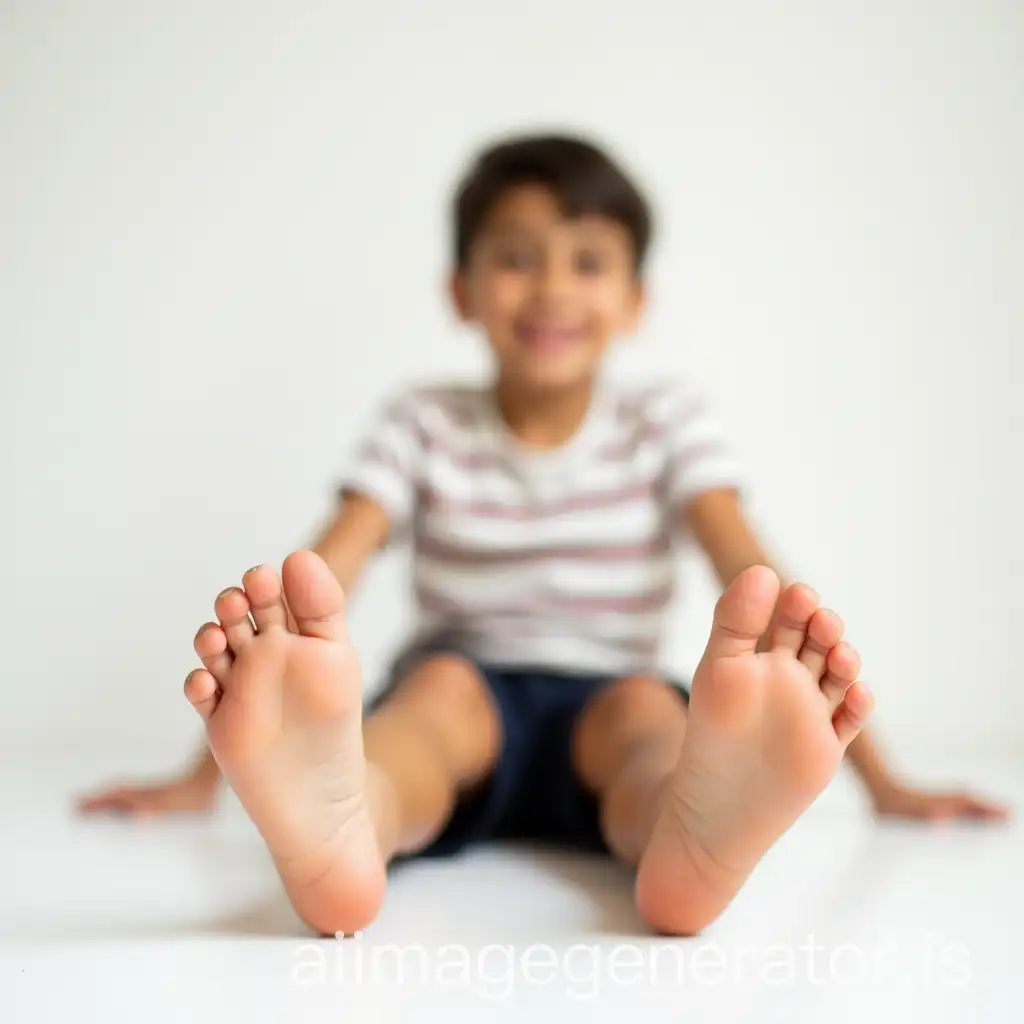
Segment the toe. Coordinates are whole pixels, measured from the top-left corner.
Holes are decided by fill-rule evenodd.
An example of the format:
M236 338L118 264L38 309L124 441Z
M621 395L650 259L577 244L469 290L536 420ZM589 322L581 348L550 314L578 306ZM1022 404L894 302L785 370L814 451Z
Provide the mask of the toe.
M827 657L830 651L839 641L843 634L844 624L837 614L828 609L818 609L812 616L808 624L805 639L798 656L799 660L811 673L814 678L820 680L825 674Z
M787 588L780 598L776 614L776 621L772 639L773 650L791 653L794 657L798 655L805 641L808 626L819 605L819 597L813 589L803 584L796 584Z
M249 570L243 577L243 583L257 631L263 632L275 628L287 628L287 618L281 582L277 573L267 566L260 565Z
M820 685L832 711L839 707L847 690L856 679L861 667L861 661L858 653L850 644L840 641L829 652L826 658L826 670Z
M186 680L184 688L186 697L204 721L209 720L219 701L220 691L216 681L210 673L203 669L198 669L190 673Z
M874 706L874 697L864 683L859 681L848 687L843 701L833 716L833 725L838 739L845 748L856 737L870 716Z
M230 650L235 653L239 652L256 634L249 616L249 602L243 591L236 587L231 587L220 593L215 602L215 612L225 633Z
M292 553L285 561L282 568L283 585L288 606L301 634L339 642L347 639L347 629L344 614L344 596L340 585L324 561L314 552L304 550Z
M219 685L224 682L230 670L233 661L228 645L227 637L219 624L208 622L203 625L196 634L193 647L207 671L211 673Z
M768 628L778 595L780 585L777 575L766 566L752 566L736 577L721 596L716 604L711 632L704 657L730 657L754 652L759 641Z

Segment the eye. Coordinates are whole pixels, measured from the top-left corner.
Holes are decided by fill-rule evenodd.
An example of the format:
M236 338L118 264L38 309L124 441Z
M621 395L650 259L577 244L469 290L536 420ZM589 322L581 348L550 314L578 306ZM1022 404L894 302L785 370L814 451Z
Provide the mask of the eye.
M586 275L592 275L599 274L605 269L605 261L602 255L595 250L581 250L576 257L576 266L578 272Z
M526 247L507 247L499 250L496 255L496 262L501 269L518 270L529 269L535 262L533 254Z

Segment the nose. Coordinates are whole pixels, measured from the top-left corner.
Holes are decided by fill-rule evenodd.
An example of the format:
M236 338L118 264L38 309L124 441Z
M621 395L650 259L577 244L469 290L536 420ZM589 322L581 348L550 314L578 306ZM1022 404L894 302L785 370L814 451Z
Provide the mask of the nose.
M572 277L571 268L565 260L548 257L541 266L538 283L538 290L542 298L548 301L557 300L567 295L571 287Z

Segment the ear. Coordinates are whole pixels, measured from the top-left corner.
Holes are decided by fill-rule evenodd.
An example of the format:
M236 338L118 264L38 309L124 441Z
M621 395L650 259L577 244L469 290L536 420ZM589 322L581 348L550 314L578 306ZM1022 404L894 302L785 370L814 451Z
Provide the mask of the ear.
M468 284L464 272L457 270L450 275L448 286L449 295L456 313L460 320L465 323L471 323L474 319L469 298Z

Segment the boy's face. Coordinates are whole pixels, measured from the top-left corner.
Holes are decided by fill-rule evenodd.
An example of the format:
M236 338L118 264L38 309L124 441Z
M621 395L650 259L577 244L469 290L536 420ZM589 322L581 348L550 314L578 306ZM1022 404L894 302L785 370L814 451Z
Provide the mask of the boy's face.
M474 242L467 267L453 278L453 293L457 309L465 321L478 324L486 334L505 379L535 391L573 386L593 375L609 342L618 334L635 328L644 295L634 272L634 256L630 237L624 226L598 215L565 220L551 191L543 186L525 185L509 190L495 205Z

